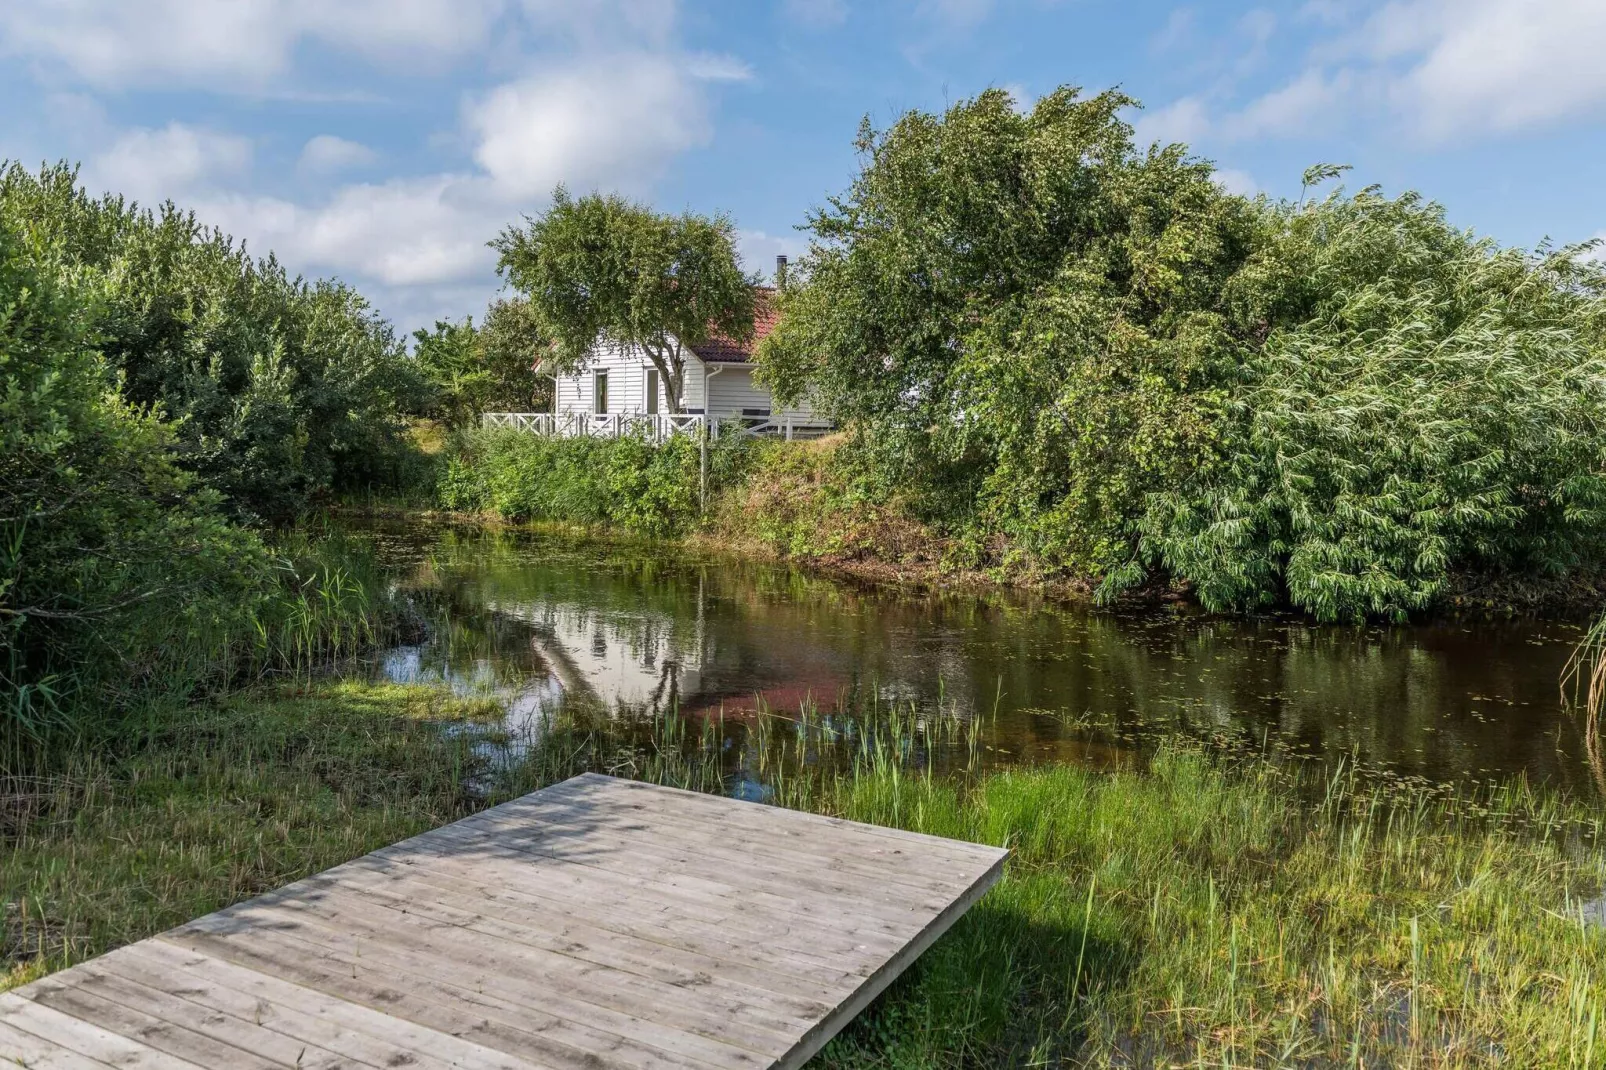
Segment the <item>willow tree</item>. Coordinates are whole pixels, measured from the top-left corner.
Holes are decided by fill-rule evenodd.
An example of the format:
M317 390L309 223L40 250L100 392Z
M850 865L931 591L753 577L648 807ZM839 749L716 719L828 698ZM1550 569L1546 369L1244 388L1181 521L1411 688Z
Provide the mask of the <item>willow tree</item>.
M754 279L743 272L734 245L734 229L728 217L662 214L614 195L590 195L574 200L560 186L547 213L526 220L524 227L509 227L491 244L500 254L498 271L523 295L551 342L542 368L555 375L584 371L599 346L609 344L646 358L658 369L671 413L683 412L686 352L716 335L745 342L753 333Z
M1308 194L1345 170L1321 164L1306 173L1299 202L1250 201L1222 190L1210 165L1177 145L1140 149L1122 116L1133 101L1116 92L1086 98L1066 87L1023 111L996 89L938 115L910 111L884 132L861 129L861 170L847 191L811 218L812 246L783 297L781 324L759 347L760 371L782 401L807 393L827 414L859 432L849 456L979 560L1093 580L1105 598L1156 581L1186 585L1211 610L1294 605L1323 620L1403 617L1459 590L1536 592L1606 574L1606 269L1576 248L1512 251L1451 225L1438 205L1416 194Z

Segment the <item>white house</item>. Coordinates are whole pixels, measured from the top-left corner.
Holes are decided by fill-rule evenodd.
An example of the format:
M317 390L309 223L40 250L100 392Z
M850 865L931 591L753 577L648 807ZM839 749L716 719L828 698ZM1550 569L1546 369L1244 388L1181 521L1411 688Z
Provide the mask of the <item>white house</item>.
M708 426L712 430L735 426L753 434L772 434L787 437L814 437L830 430L805 401L793 407L777 407L768 388L754 381L753 353L757 343L773 330L778 319L771 288L761 286L756 294L754 335L747 344L718 336L700 345L684 347L683 413L671 415L660 373L645 354L607 345L594 350L583 371L555 376L554 411L550 414L486 413L486 422L557 434L620 434L644 428L656 438L674 431Z

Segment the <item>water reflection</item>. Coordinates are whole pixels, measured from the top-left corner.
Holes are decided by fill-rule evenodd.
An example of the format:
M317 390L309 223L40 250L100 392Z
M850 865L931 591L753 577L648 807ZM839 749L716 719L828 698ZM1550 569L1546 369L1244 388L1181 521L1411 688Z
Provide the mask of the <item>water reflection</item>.
M1121 614L1049 605L1025 596L930 595L862 588L776 568L513 532L434 526L366 526L403 583L431 588L452 609L444 636L430 646L392 651L383 670L396 679L443 679L462 689L502 689L513 697L516 716L533 719L571 696L613 709L678 709L735 720L763 703L774 709L904 703L984 722L983 757L993 761L1116 762L1130 741L1165 730L1275 737L1305 752L1353 756L1404 775L1436 781L1474 780L1516 773L1579 793L1592 792L1577 726L1558 701L1558 677L1580 627L1568 622L1451 622L1401 628L1318 628L1295 619L1221 620L1167 611Z

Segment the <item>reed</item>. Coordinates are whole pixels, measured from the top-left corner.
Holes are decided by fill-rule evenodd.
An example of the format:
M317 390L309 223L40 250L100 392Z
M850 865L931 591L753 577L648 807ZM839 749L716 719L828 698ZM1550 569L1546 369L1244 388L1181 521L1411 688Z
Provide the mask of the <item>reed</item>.
M950 713L871 704L848 714L810 709L688 722L672 714L643 722L582 716L553 726L530 767L528 787L590 768L701 790L735 792L795 808L999 845L1014 850L1005 880L818 1059L821 1067L1116 1066L1598 1066L1606 1056L1606 928L1602 924L1601 813L1517 781L1477 790L1408 790L1357 773L1201 743L1170 741L1141 766L1111 773L1066 766L978 774L974 765L943 769L933 756L964 751L974 726Z
M123 750L83 759L52 777L10 788L0 830L0 892L8 983L18 983L537 787L591 770L1012 848L1003 881L817 1059L823 1069L1055 1066L1599 1066L1606 1055L1606 940L1601 812L1518 781L1474 790L1403 788L1345 767L1328 768L1269 753L1173 740L1129 768L1103 772L1071 765L979 772L976 723L949 709L867 697L862 703L686 716L570 708L513 740L493 698L454 699L445 689L290 680L212 699L186 721L153 713L146 731L125 733Z
M116 746L129 721L154 708L174 710L182 704L270 680L308 680L337 663L387 643L423 625L421 608L389 584L366 546L315 525L283 535L235 581L232 593L207 591L192 610L176 610L163 603L129 609L112 624L94 630L70 649L67 667L28 684L0 688L0 776L39 771L101 747Z
M484 698L457 698L440 688L360 683L289 681L233 693L179 710L150 708L125 725L118 746L80 752L42 775L0 777L0 989L32 979L465 815L481 805L472 783L483 762L477 750L500 706Z

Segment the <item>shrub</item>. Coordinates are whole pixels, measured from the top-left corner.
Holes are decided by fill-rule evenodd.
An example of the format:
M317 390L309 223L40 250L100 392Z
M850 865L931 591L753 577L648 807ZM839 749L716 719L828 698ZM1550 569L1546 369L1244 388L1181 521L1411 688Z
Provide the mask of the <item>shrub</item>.
M784 397L810 393L831 417L856 428L855 456L885 497L897 491L916 513L973 549L1003 544L1002 565L1095 580L1106 597L1158 579L1187 585L1215 611L1292 604L1320 619L1397 618L1429 606L1457 577L1478 576L1546 587L1557 578L1601 573L1606 460L1606 269L1567 249L1525 255L1449 225L1441 208L1412 193L1390 200L1373 189L1298 205L1230 196L1182 145L1138 151L1119 111L1133 102L1114 92L1087 99L1062 88L1023 113L998 89L935 116L911 111L885 132L861 131L864 166L848 192L811 220L814 241L783 296L781 326L760 345L761 372ZM1307 186L1341 169L1313 168Z
M473 430L459 437L439 482L441 503L448 509L491 512L511 521L539 520L588 526L608 525L656 539L685 534L697 524L700 513L700 459L697 439L677 434L658 444L633 436L613 438L538 436L507 428ZM708 491L711 496L742 478L753 446L739 437L724 437L708 445Z
M0 163L0 211L26 240L48 248L91 298L83 308L83 334L100 350L126 401L172 420L172 445L179 465L219 492L232 516L281 520L293 518L323 491L388 483L396 476L407 448L399 413L418 408L422 381L391 330L356 292L339 283L292 278L274 258L254 259L232 239L170 204L146 210L112 195L95 200L78 186L76 172L62 164L36 173Z
M147 411L132 408L116 394L111 371L93 345L94 287L56 249L29 238L0 214L0 697L0 737L38 733L63 722L99 681L138 679L168 650L232 617L265 572L267 557L256 537L228 526L219 514L216 498L170 461L170 430Z

